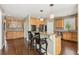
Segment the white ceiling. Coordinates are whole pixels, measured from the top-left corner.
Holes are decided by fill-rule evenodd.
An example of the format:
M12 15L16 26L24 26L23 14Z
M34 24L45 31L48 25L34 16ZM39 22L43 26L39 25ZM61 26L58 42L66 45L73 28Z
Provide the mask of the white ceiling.
M77 5L75 4L54 4L54 6L52 7L49 6L49 4L2 4L0 5L1 7L4 11L6 15L8 15L16 17L27 17L25 16L29 15L37 17L44 16L42 17L47 17L52 13L53 13L55 17L60 16L65 16L75 14L77 13ZM42 14L40 12L41 9L44 10Z

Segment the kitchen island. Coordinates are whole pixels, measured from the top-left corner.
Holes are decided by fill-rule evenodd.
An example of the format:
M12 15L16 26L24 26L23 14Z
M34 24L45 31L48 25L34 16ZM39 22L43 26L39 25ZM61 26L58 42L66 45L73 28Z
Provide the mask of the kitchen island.
M49 55L57 55L61 54L61 35L57 35L56 33L47 34L46 32L42 33L41 32L41 37L45 37L43 36L44 34L46 38L47 35L47 40L48 44L47 53ZM44 47L44 46L43 45L43 47Z
M63 30L55 30L55 32L61 35L63 40L74 41L72 42L77 42L77 36L78 38L77 33L79 33L75 30L69 30L71 31Z

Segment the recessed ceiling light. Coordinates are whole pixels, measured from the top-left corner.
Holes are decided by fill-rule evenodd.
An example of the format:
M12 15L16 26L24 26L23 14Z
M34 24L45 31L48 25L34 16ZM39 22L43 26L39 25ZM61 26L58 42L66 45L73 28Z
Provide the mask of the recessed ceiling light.
M50 6L54 6L54 4L50 4Z
M42 16L40 18L41 22L42 21L44 20ZM42 15L43 10L40 10L41 14Z
M40 12L43 12L43 10L40 10Z

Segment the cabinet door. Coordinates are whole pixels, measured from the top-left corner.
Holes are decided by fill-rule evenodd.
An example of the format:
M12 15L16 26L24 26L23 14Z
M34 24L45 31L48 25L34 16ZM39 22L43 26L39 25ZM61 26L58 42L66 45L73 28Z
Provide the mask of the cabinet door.
M77 43L77 32L73 32L72 35L72 41L76 41Z
M64 27L64 20L62 19L56 19L55 22L55 28L58 29L63 29Z
M6 32L6 36L7 40L9 39L13 39L14 37L14 33L12 32Z
M71 40L71 33L69 32L65 34L67 35L66 39L67 37L67 40Z
M63 38L65 41L67 37L66 33L63 33Z
M55 20L55 28L58 28L60 24L59 24L59 20ZM58 25L59 24L59 25Z
M71 33L69 32L64 32L63 35L63 39L66 40L71 40Z
M30 22L31 25L36 25L37 21L35 19L31 19Z

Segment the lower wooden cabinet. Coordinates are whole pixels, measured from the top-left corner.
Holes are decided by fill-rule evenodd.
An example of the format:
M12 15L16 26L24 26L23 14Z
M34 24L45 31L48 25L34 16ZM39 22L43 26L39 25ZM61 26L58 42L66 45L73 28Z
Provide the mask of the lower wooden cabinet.
M75 41L77 42L77 32L63 32L63 38L64 40Z
M13 39L20 38L24 37L24 33L22 32L7 32L6 34L6 38L9 39Z
M59 55L61 52L61 36L58 36L56 39L56 43L55 50L56 48L55 53L57 55Z
M77 32L73 32L71 37L73 41L77 41Z

